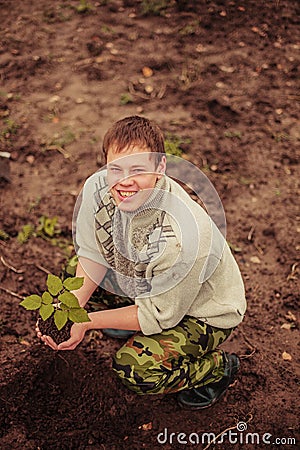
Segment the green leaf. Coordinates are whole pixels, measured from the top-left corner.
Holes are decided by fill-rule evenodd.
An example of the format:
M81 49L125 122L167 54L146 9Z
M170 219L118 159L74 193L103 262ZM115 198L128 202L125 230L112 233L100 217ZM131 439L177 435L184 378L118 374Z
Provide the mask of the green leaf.
M53 298L50 293L46 291L42 295L42 302L44 305L48 305L52 303L53 302Z
M28 296L24 299L24 300L20 302L20 305L24 307L27 310L34 310L39 309L42 303L42 298L39 296L35 294L32 295Z
M57 222L57 217L52 218L54 219L46 218L45 217L44 228L44 232L51 237L53 237L55 233L56 230L55 229Z
M9 236L4 230L0 229L0 240L5 240L9 239Z
M73 277L75 276L77 264L78 264L78 256L76 255L74 255L71 259L70 258L66 264L65 269L66 274L67 274Z
M45 216L41 216L39 219L39 224L37 228L37 230L38 234L42 237L48 237L52 238L55 234L59 234L60 232L61 231L56 228L57 224L58 217L49 218Z
M60 303L59 307L62 311L63 310L69 311L70 308L64 304L62 303Z
M88 314L86 310L82 308L77 308L69 311L69 319L72 321L77 323L88 322L90 321Z
M44 321L48 319L52 314L54 312L54 308L52 304L46 304L48 305L42 304L41 309L40 307L39 312L41 317Z
M83 277L73 277L71 278L66 278L68 279L64 280L63 285L68 291L75 290L79 289L83 285L84 279Z
M80 307L77 297L73 294L69 292L65 292L58 296L58 298L59 302L63 303L65 305L70 308L78 308Z
M63 289L63 285L61 279L55 275L49 274L47 278L47 282L46 283L50 293L51 294L54 296L55 296Z
M23 226L21 232L20 230L17 237L18 243L19 241L22 245L23 244L33 235L34 231L34 226L31 224L27 224Z
M68 319L68 311L56 310L54 314L54 321L56 326L58 330L61 330L64 326L66 323Z

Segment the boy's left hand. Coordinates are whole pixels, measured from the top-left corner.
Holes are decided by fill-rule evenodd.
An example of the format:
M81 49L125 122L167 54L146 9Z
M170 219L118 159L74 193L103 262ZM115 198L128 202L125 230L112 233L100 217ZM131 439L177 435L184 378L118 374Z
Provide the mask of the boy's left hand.
M57 346L58 351L59 350L72 350L76 348L77 346L83 339L87 330L86 323L74 323L71 328L70 334L70 338L67 341L63 342Z

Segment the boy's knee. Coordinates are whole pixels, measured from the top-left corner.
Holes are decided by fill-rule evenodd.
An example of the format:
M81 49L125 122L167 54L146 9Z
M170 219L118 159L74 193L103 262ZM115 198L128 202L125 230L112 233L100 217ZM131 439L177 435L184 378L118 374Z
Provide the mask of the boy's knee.
M138 394L152 393L156 390L156 386L161 382L161 376L153 371L154 365L154 361L151 361L150 356L139 359L139 354L135 354L129 349L125 345L117 352L113 359L113 363L112 367L113 369L126 387Z
M149 370L153 366L153 362L149 360L149 357L145 357L145 355L140 356L137 352L132 351L132 348L128 348L126 344L118 350L113 358L113 368L117 373L119 377L129 379L142 379L145 372Z

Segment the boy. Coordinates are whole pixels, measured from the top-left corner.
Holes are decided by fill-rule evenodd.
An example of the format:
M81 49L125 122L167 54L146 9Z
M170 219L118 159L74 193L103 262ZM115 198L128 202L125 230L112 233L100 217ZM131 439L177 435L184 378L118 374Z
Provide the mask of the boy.
M139 394L176 393L180 406L198 409L210 407L224 394L239 368L238 356L226 353L218 347L242 320L246 309L243 281L237 265L224 238L203 208L190 198L178 183L165 175L166 163L163 134L157 125L143 117L131 116L116 122L106 133L103 143L103 151L107 161L107 170L101 170L91 176L84 185L81 202L76 208L75 246L79 260L76 275L84 277L84 285L75 293L83 307L99 285L112 280L111 289L116 294L123 296L123 303L112 305L113 309L89 313L90 322L72 325L70 340L57 346L49 336L37 335L54 350L73 350L82 340L87 330L100 329L115 337L126 337L127 341L114 356L113 368L126 386Z

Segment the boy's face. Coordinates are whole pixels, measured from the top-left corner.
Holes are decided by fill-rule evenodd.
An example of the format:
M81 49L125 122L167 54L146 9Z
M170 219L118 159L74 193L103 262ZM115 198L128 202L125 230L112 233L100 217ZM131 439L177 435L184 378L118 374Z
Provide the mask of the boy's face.
M134 211L146 202L155 186L157 181L165 171L166 161L165 156L156 168L155 153L150 153L148 149L142 149L138 146L134 146L129 149L125 149L120 153L115 153L113 149L109 149L107 155L107 163L108 183L110 191L119 209L126 211Z

